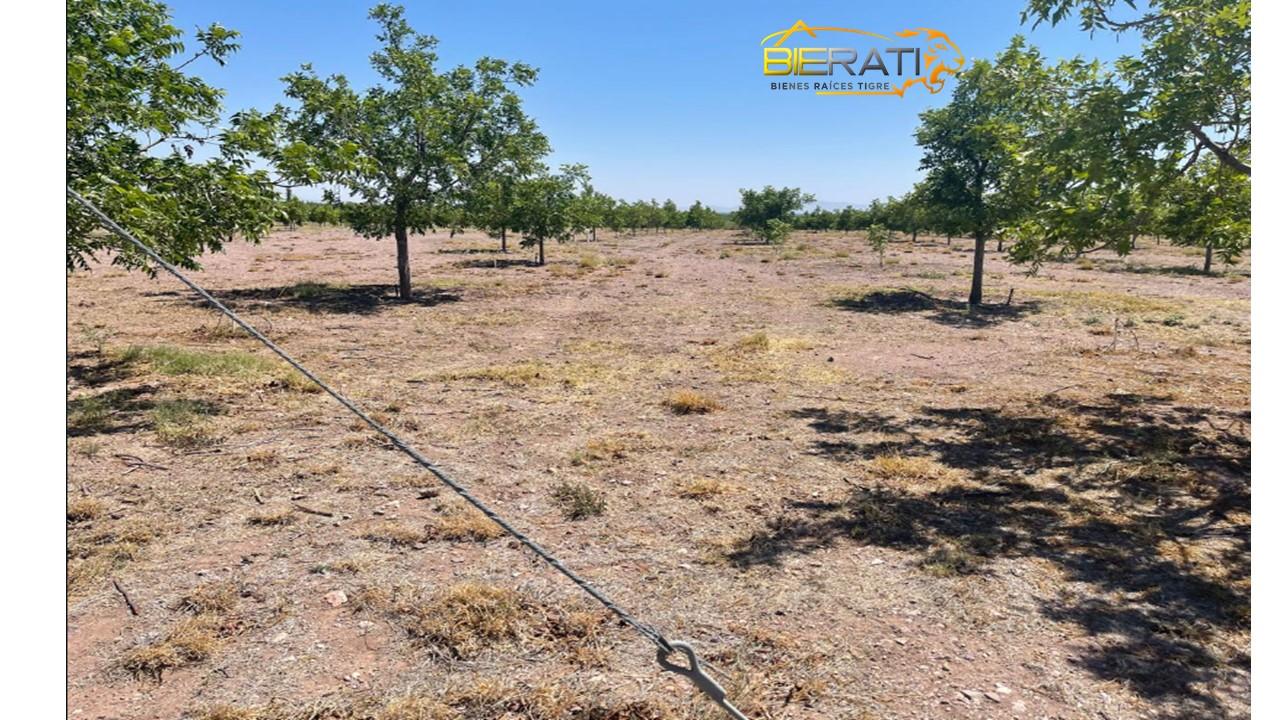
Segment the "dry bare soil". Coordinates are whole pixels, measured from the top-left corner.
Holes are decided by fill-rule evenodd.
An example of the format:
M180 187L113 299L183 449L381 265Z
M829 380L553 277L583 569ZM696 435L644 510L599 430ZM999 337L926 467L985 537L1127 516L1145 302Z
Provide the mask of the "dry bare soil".
M1248 263L1208 277L1193 272L1198 252L1144 244L1137 254L1047 265L1033 278L991 253L987 312L965 312L969 241L895 241L882 268L859 235L796 235L784 249L743 245L729 232L622 236L549 247L550 265L538 269L479 234L414 239L417 302L392 301L393 244L307 227L207 258L197 278L629 609L673 638L690 639L721 672L732 697L753 718L1064 718L1247 717L1249 700L1250 344ZM718 718L681 678L659 671L650 646L458 500L171 280L103 266L69 277L68 446L68 700L72 718L332 719Z

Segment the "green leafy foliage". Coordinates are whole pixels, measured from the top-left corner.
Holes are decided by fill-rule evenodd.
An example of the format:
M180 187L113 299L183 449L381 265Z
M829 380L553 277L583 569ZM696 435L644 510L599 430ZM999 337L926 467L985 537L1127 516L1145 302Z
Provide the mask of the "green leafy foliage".
M769 218L765 223L764 228L758 232L758 235L763 242L773 245L779 245L784 244L789 237L793 229L791 225L784 221L778 218Z
M1019 218L1026 205L1025 189L1015 182L1028 137L1025 89L1016 68L1039 60L1027 51L1019 38L994 62L979 60L959 77L949 105L923 112L916 139L923 152L920 168L927 173L918 193L924 201L945 207L955 227L975 236L974 263L969 302L972 307L981 303L985 241L1004 225Z
M1166 205L1159 228L1160 233L1179 245L1204 247L1206 251L1203 269L1207 274L1211 269L1212 256L1216 254L1230 264L1249 246L1251 235L1250 207L1251 187L1249 178L1212 158L1203 158L1169 186Z
M867 240L873 252L876 253L880 266L883 267L885 254L888 245L892 238L892 232L884 226L879 224L874 224L867 230Z
M725 228L729 221L725 216L705 206L699 201L695 201L688 209L684 216L684 228L709 230Z
M233 236L258 239L280 218L276 196L266 172L250 169L251 139L236 131L220 132L222 91L186 72L193 63L205 61L222 65L237 48L238 34L216 24L196 31L197 50L186 56L181 31L171 24L166 6L150 0L74 0L67 5L66 168L68 184L175 264L194 269L202 252L219 250ZM66 263L69 270L86 267L91 257L103 250L115 250L111 262L128 267L148 268L147 259L136 250L117 244L77 202L67 199ZM196 154L212 156L197 161Z
M1247 176L1252 171L1247 161L1251 139L1251 6L1250 0L1152 0L1139 6L1126 0L1030 0L1023 14L1024 22L1059 24L1074 15L1084 31L1138 32L1143 39L1141 54L1122 58L1115 64L1118 75L1132 101L1126 109L1132 123L1141 127L1173 161L1206 150L1228 167Z
M590 183L586 183L572 204L570 211L573 215L573 224L585 231L589 231L592 241L596 239L596 230L608 222L609 213L614 209L615 201L610 197L597 191Z
M575 190L588 181L585 167L578 165L565 165L558 174L543 173L524 180L515 185L513 212L514 227L523 234L522 247L537 247L537 264L545 264L545 244L546 240L568 241L583 228L572 210L576 201Z

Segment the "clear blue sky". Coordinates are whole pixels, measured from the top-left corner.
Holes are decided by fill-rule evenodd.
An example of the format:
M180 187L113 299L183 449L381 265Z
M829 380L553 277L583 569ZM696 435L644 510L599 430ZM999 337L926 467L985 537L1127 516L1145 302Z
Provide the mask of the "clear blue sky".
M1018 22L1023 2L803 2L780 8L777 2L472 2L405 2L409 21L419 30L438 36L442 65L469 63L482 54L526 62L540 68L539 82L525 93L527 108L553 143L552 162L586 162L600 190L625 199L671 198L683 206L697 199L721 208L737 207L737 188L769 184L801 187L825 203L864 205L873 198L906 192L917 178L918 151L911 138L920 110L945 103L948 90L933 96L915 88L904 97L821 97L806 93L770 93L760 67L760 39L803 18L808 24L852 27L888 34L911 26L944 29L969 58L990 58L1021 32L1052 58L1082 55L1107 59L1137 51L1138 38L1101 33L1091 38L1073 23L1034 30ZM271 2L183 0L171 3L176 23L187 32L215 21L242 32L242 48L224 68L202 63L196 71L227 91L226 109L267 108L281 100L280 77L309 61L320 74L343 73L359 88L375 81L366 59L375 46L374 25L365 18L372 2Z

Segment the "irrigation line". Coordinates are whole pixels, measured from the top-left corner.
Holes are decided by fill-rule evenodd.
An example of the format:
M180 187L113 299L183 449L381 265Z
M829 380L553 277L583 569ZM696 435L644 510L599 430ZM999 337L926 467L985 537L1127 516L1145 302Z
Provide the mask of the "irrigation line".
M465 487L391 430L372 418L355 403L326 383L297 360L162 257L155 251L117 223L69 186L66 195L79 203L105 227L131 244L239 326L395 446L510 535L656 646L659 665L664 669L685 676L735 720L749 720L726 699L725 691L700 668L699 658L688 643L669 640L656 628L635 618L588 581L580 576L477 498ZM687 658L688 667L671 662L670 655L678 652Z

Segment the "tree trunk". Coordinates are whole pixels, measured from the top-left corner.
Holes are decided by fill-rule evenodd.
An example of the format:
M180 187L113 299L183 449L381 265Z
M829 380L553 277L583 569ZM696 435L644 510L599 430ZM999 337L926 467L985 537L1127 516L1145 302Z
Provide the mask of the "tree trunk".
M998 238L997 245L997 252L1003 252L1003 238L1001 237L1002 238Z
M950 246L952 242L952 234L948 232L947 237L947 246Z
M538 241L538 257L537 264L540 266L545 265L544 243L543 239L540 238Z
M975 243L973 259L973 269L970 294L967 302L971 309L981 305L983 292L983 272L985 249L985 236L980 232L975 234Z
M1203 266L1203 273L1207 275L1211 272L1212 259L1213 249L1211 245L1206 245Z
M918 230L914 229L912 231L912 235L911 240L913 244L917 241L917 238Z
M398 298L403 301L408 301L412 299L412 293L407 226L397 221L394 232L396 241L398 281Z
M596 231L596 227L592 227L590 236L593 243L597 241Z
M508 252L507 243L507 230L504 225L504 227L502 227L500 232L501 252L506 253Z

